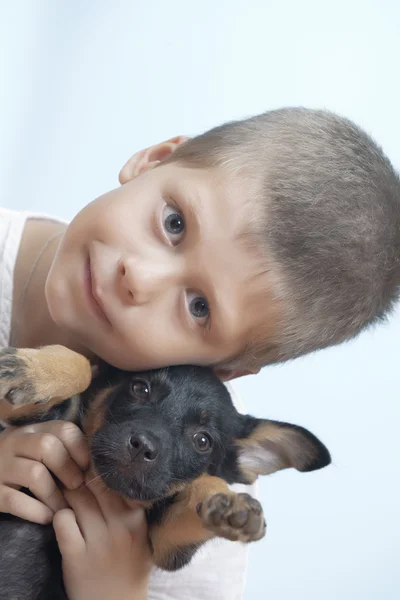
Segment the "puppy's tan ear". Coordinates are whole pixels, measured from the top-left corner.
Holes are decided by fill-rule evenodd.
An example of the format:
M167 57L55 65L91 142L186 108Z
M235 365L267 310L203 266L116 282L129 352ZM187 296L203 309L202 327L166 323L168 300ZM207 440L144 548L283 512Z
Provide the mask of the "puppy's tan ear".
M306 429L296 425L274 421L256 419L252 417L247 417L245 426L241 432L245 435L237 440L237 467L246 482L251 483L260 475L266 475L284 469L292 467L303 472L320 469L330 464L331 460L329 452L319 439Z

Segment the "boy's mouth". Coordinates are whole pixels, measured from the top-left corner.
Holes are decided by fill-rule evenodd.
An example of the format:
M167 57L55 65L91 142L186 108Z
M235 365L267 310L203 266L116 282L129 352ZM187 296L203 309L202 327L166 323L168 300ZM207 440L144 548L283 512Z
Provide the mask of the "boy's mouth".
M95 282L91 264L90 255L89 255L86 263L85 270L85 288L86 294L88 298L89 304L93 312L100 318L108 324L111 325L100 300L97 296L95 292Z

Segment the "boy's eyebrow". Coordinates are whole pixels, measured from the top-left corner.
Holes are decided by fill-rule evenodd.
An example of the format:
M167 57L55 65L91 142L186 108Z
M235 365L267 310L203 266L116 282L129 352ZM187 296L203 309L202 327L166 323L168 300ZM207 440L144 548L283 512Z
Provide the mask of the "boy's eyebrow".
M209 331L209 337L216 343L226 343L228 338L231 336L233 330L232 323L234 323L234 318L227 314L226 308L220 294L213 281L208 281L208 289L212 299L211 306L211 327ZM226 307L231 307L228 303Z
M201 236L202 230L202 224L206 217L205 210L206 204L203 200L203 196L210 195L211 191L203 186L189 186L187 182L183 181L178 183L175 181L172 185L171 191L172 191L171 197L176 199L177 204L183 209L185 209L187 219L194 228L197 235Z
M183 204L185 209L189 216L188 220L192 226L194 226L197 235L201 235L201 218L199 215L199 205L201 208L201 198L199 193L196 189L196 192L191 191L191 192L187 194L182 192L178 194L178 202Z

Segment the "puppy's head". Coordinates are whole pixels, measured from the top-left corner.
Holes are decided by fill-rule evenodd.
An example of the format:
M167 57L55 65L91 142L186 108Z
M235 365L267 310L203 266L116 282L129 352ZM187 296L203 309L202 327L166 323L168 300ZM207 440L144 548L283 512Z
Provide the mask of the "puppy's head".
M324 445L310 432L298 426L260 419L237 413L226 388L209 368L179 366L165 369L133 374L110 368L98 377L91 388L84 428L91 440L91 451L93 467L111 489L129 498L144 501L151 501L168 496L183 488L187 483L204 473L221 477L229 483L237 482L250 483L260 475L291 467L304 471L319 469L329 464L330 456Z

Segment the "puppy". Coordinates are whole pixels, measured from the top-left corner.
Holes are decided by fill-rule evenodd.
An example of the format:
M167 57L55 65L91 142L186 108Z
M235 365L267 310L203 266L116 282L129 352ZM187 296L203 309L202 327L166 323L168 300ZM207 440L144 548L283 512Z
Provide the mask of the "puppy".
M199 547L216 535L234 541L248 542L261 539L265 533L265 522L260 504L249 495L233 493L227 485L234 483L252 483L257 477L290 467L304 472L319 469L331 463L328 450L312 433L299 426L261 419L237 413L226 388L209 368L180 366L140 373L128 373L103 364L92 381L92 368L84 357L61 346L50 346L39 349L7 349L0 352L0 418L4 424L16 425L45 419L62 418L76 422L88 436L92 470L108 488L128 499L142 502L146 509L150 544L155 564L165 570L177 570L188 564ZM62 584L60 557L51 526L43 527L3 514L0 523L0 598L34 599L66 598Z

